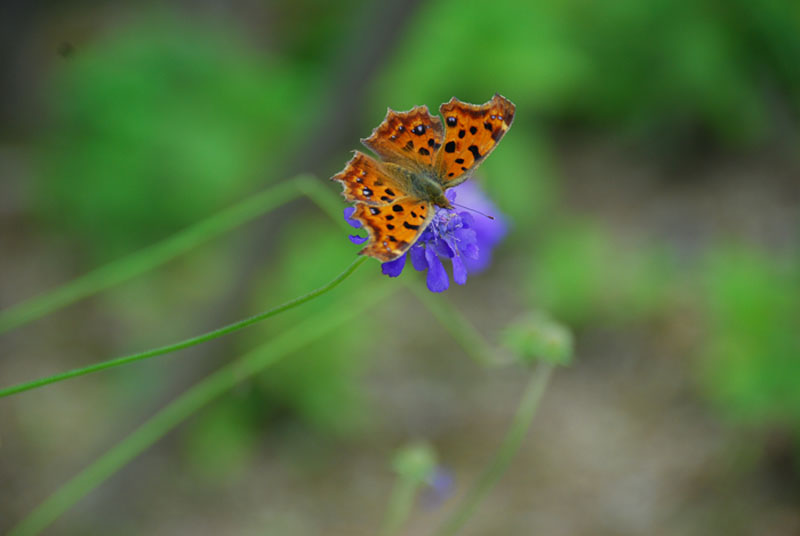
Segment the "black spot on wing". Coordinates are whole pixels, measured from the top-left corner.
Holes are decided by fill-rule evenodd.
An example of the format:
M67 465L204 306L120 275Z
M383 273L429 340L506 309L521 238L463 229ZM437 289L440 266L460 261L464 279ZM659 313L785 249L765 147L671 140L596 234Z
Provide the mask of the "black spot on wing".
M404 210L402 206L398 204L396 204L392 206L392 210L396 212L403 212L403 210Z
M466 134L466 131L463 129L461 129L458 134L459 139L460 138L464 138Z
M425 156L430 155L430 151L426 148L424 147L422 147L418 149L418 153Z
M420 226L418 225L409 224L408 222L403 222L403 226L408 229L413 230L418 230Z
M471 134L474 135L477 133L477 128L475 126L471 126L470 129L469 128Z
M451 127L455 127L457 124L457 118L454 116L449 116L451 117L447 117L446 121L447 125Z
M455 151L455 141L451 141L446 144L445 144L444 148L445 152L450 153L456 152Z
M475 162L476 161L483 157L482 156L479 151L477 146L475 145L471 145L467 148L472 154L474 158Z

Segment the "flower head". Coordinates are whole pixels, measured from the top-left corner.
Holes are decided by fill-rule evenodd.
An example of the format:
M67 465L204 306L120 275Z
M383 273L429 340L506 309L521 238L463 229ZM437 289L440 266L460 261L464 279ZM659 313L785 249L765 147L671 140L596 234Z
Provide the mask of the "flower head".
M452 204L458 196L460 204L475 210L493 215L494 219L473 215L465 211L436 207L432 221L409 250L397 259L382 264L382 272L391 277L397 277L402 272L409 256L414 269L427 272L427 287L433 292L441 292L449 288L450 280L441 259L450 259L452 266L452 277L455 282L462 285L466 283L468 272L480 272L490 264L491 250L506 235L508 225L495 206L473 182L466 182L445 192L447 198ZM355 228L361 227L360 222L351 218L355 208L349 207L344 210L345 220ZM350 234L350 240L357 245L365 242L368 238Z

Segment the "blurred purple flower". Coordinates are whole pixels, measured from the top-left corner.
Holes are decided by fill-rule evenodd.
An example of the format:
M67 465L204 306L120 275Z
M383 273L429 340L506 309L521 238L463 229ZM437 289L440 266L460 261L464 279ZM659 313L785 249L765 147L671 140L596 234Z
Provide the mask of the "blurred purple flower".
M474 210L493 216L494 220L478 215L474 216L468 212L438 207L431 222L408 252L396 259L382 264L382 272L391 277L397 277L404 269L407 257L411 257L411 264L418 271L427 271L427 286L431 292L442 292L450 286L449 278L441 258L451 259L453 281L461 285L466 283L468 272L476 273L485 269L491 262L492 250L508 231L508 224L495 205L488 199L474 182L469 181L445 192L447 199L453 203L458 196L459 204ZM361 228L360 222L351 218L355 207L347 207L344 212L345 219L352 227ZM350 234L350 240L357 245L365 242L368 238Z
M427 487L422 497L423 503L427 508L432 509L438 508L453 494L454 488L454 479L452 474L446 469L438 465L429 477L427 483Z

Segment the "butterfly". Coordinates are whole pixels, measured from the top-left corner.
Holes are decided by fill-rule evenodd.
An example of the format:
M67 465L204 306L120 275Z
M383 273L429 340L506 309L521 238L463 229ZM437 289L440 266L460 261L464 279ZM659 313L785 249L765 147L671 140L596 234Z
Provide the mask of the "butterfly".
M468 179L472 173L496 146L511 125L514 117L515 104L496 93L492 99L481 105L468 104L454 98L440 106L439 111L444 120L430 114L427 106L417 106L406 112L396 112L389 108L383 121L362 143L379 156L380 161L357 150L342 172L330 178L343 184L343 198L356 203L352 217L361 222L369 235L367 244L359 253L387 262L398 258L414 244L434 217L435 207L453 208L443 192Z

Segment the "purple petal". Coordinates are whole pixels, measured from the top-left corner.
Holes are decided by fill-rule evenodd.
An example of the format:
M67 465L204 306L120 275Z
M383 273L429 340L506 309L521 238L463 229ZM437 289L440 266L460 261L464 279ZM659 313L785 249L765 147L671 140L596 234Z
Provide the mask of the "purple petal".
M446 240L441 238L437 238L433 243L434 248L436 252L440 255L450 258L455 255L455 247L451 247L451 245ZM455 244L452 245L455 246Z
M445 196L448 201L453 202L454 202L457 196L457 193L455 189L449 189L445 191Z
M351 218L356 209L352 207L346 207L343 212L345 221L350 225L355 228L361 228L362 226L361 221Z
M427 276L427 286L431 292L441 292L445 290L449 287L449 279L442 263L438 256L433 250L432 248L425 248L425 257L428 263L429 268Z
M474 220L473 215L467 212L460 212L459 215L462 221L464 227L469 228L473 226L474 224Z
M478 260L481 251L478 245L474 243L468 243L462 245L459 250L461 254L465 259L470 260Z
M386 262L381 264L382 273L391 277L396 277L400 275L404 268L406 261L407 254L404 254L392 261Z
M369 237L362 237L358 235L349 235L348 237L352 243L358 245L363 243L367 241Z
M467 278L467 269L460 255L456 255L451 259L452 263L453 271L453 279L457 284L462 285L466 284Z
M428 267L428 263L425 257L425 252L426 248L419 244L415 244L410 250L410 255L413 267L418 271L425 271Z
M422 496L422 501L429 509L437 508L449 497L451 496L454 490L454 479L451 473L442 467L437 467L432 474L428 478L428 487Z

